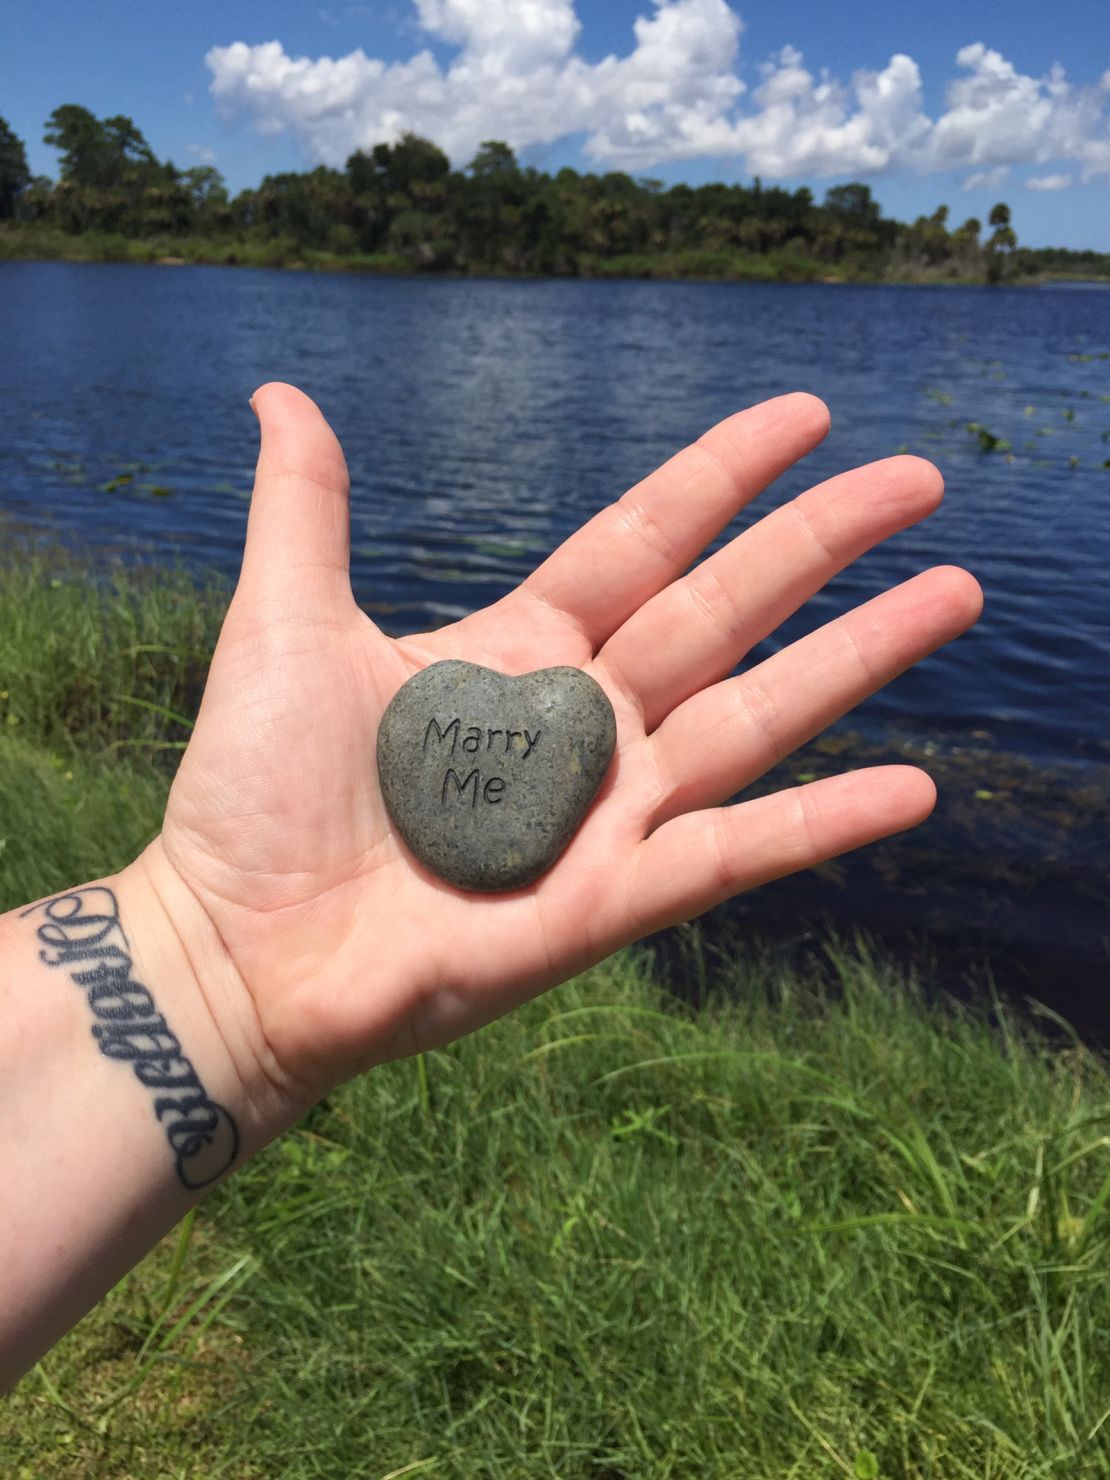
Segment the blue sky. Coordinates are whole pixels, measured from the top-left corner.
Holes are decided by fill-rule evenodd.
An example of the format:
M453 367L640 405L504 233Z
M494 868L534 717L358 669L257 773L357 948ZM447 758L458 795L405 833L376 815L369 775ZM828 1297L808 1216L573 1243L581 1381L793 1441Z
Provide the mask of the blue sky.
M617 168L670 181L752 178L811 187L819 197L838 180L867 179L887 212L906 220L946 202L956 223L1005 199L1022 242L1110 249L1110 5L1104 0L1055 0L1052 5L878 3L874 0L552 0L388 0L384 3L210 0L172 6L160 0L8 0L0 26L0 113L25 140L33 170L53 175L57 157L40 141L46 116L62 101L135 118L157 153L182 165L212 161L234 189L257 183L265 172L341 161L349 151L409 126L435 139L462 165L483 137L504 138L537 167Z

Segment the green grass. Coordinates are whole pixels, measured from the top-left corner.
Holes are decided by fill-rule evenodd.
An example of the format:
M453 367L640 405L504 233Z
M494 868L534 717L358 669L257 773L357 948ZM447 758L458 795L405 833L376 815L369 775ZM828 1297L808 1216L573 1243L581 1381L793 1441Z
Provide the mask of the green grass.
M1106 1194L1108 1087L1105 1070L1080 1048L1054 1052L1017 1031L930 1006L906 979L857 951L835 954L833 989L758 959L713 967L717 999L685 1012L654 985L645 959L626 954L452 1049L379 1070L336 1095L203 1207L171 1310L196 1314L144 1359L138 1352L161 1306L174 1244L171 1239L21 1385L0 1418L0 1443L13 1475L382 1477L405 1471L446 1477L881 1476L977 1477L1104 1476L1110 1469Z
M1103 1063L1073 1042L1052 1048L997 1009L997 1020L933 1002L921 984L857 944L808 972L770 956L704 960L691 934L689 1008L661 989L646 955L626 952L458 1046L377 1071L337 1093L218 1192L33 1371L0 1409L4 1477L260 1477L620 1480L867 1476L965 1480L1101 1477L1110 1472L1110 1081ZM8 905L123 862L156 823L184 725L195 703L223 598L176 576L154 579L122 570L105 582L42 551L0 570L0 674L12 723L0 723L0 882Z
M197 584L182 572L151 572L121 564L96 569L52 545L11 545L0 559L0 908L7 909L71 883L109 872L134 855L159 828L173 766L189 734L227 597L219 586Z
M238 238L190 236L164 236L138 240L113 232L93 231L73 234L48 225L0 225L0 260L53 260L147 264L194 264L308 268L363 272L405 273L412 270L408 259L396 253L341 253L301 245L292 237Z
M783 282L814 281L830 275L834 270L801 252L783 251L760 253L732 249L696 251L692 250L654 254L631 254L593 260L587 264L589 274L603 278L648 278L710 280L737 280Z
M425 275L438 269L415 265L411 257L393 250L367 253L304 245L291 235L195 236L166 235L134 239L117 232L93 231L73 233L42 223L0 223L0 261L41 260L177 265L196 264L301 269L344 272ZM952 258L936 265L908 264L895 257L849 257L833 264L811 256L800 246L786 246L759 252L731 247L648 252L578 258L577 271L582 277L732 281L892 283L903 284L982 284L982 271L969 271ZM1009 281L1027 286L1066 279L1081 282L1106 280L1100 263L1083 270L1054 270L1036 265L1034 252ZM508 275L489 262L470 269L481 276Z

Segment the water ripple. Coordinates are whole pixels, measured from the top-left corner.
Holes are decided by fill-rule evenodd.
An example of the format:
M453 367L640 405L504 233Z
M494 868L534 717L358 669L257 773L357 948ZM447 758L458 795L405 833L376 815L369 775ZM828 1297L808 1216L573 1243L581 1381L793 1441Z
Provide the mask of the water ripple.
M938 462L948 485L944 507L925 525L897 536L819 593L757 656L935 562L965 563L984 583L988 607L981 627L871 700L855 723L876 732L890 726L959 740L979 730L1032 757L1105 759L1110 642L1110 320L1107 296L1080 288L1064 293L1006 290L623 283L399 280L241 270L0 263L0 504L14 517L83 544L179 556L235 574L240 556L256 435L246 398L264 379L289 378L319 399L344 444L352 474L353 575L357 594L392 631L433 626L504 594L580 523L717 419L764 396L802 387L823 395L833 408L833 431L824 445L732 524L732 534L808 484L875 457L908 450Z

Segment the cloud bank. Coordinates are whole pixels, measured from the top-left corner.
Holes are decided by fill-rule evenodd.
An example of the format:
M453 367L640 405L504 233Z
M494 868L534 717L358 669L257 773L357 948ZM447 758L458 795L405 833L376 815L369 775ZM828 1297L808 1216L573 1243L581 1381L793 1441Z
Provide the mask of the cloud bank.
M870 175L899 168L922 173L968 168L966 189L1001 182L1012 165L1069 165L1029 183L1031 189L1060 189L1072 179L1110 178L1110 70L1093 86L1073 86L1058 65L1041 78L1023 75L1001 54L978 41L960 49L941 115L932 119L923 111L921 70L911 57L896 53L880 71L859 70L847 81L807 69L802 53L789 45L754 70L752 89L739 76L742 18L722 0L651 0L652 12L636 19L629 52L590 63L575 51L580 29L573 0L415 0L418 24L430 40L456 50L445 66L426 48L404 61L387 63L358 50L341 57L291 57L279 41L213 47L206 56L212 94L226 116L247 119L263 136L290 132L316 161L339 166L349 153L412 130L439 143L458 166L467 163L484 139L502 138L519 150L581 135L585 156L597 167L635 170L702 157L735 159L747 172L777 179Z

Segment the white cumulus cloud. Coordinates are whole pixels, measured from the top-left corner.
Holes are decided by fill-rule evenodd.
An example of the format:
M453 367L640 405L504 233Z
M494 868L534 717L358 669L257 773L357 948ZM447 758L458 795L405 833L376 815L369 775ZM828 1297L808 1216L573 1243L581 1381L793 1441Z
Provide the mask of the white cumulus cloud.
M783 179L873 174L896 168L921 172L970 168L965 189L1000 182L1010 166L1068 164L1085 180L1110 175L1110 71L1089 87L1073 85L1058 65L1039 78L1021 73L1000 53L977 40L959 50L942 112L934 119L923 111L921 70L911 56L896 53L880 71L860 70L846 80L808 68L801 52L789 45L751 71L752 89L741 75L742 17L723 0L646 0L625 52L589 63L577 50L582 27L573 0L414 0L416 22L428 39L454 50L443 64L425 47L403 61L385 62L358 49L341 57L294 57L277 41L212 47L207 56L211 92L226 116L247 118L262 135L289 132L300 140L310 158L338 166L350 152L413 130L440 143L456 164L465 164L485 138L501 138L520 149L580 134L585 155L599 167L634 169L697 157L734 158L750 172Z
M776 177L813 176L879 172L896 160L911 160L925 147L931 125L921 111L921 75L914 60L898 53L881 72L857 72L848 86L825 74L816 78L805 68L802 54L788 45L762 70L762 81L753 94L754 110L737 119L733 127L734 152L743 156L752 172Z
M633 50L589 64L572 52L579 28L572 0L416 0L419 20L427 34L457 47L457 56L443 69L426 49L404 62L385 63L357 50L342 58L291 58L278 41L213 48L206 57L213 95L226 112L247 115L263 135L289 130L301 138L314 158L338 165L352 149L395 138L407 128L436 140L457 163L465 163L485 138L502 138L517 148L549 143L570 133L587 133L586 153L599 160L638 164L732 150L728 112L744 88L734 71L742 22L723 0L655 0L655 14L635 20Z
M476 56L481 56L515 72L528 71L546 62L558 62L569 54L581 27L569 0L517 0L510 4L499 4L490 0L414 0L423 30Z
M1058 173L1044 176L1028 178L1025 183L1027 189L1037 192L1050 192L1067 188L1072 182L1072 175L1065 173Z

